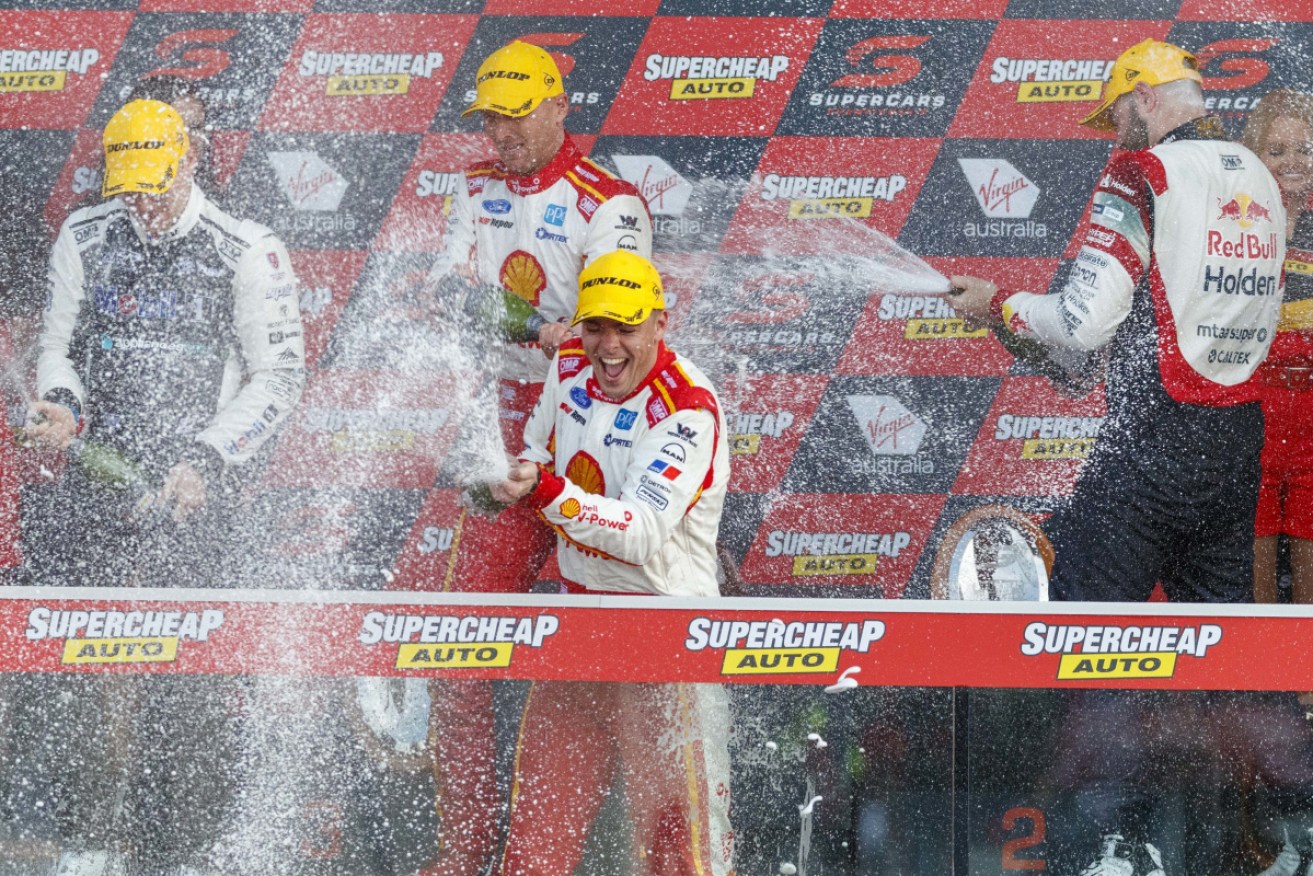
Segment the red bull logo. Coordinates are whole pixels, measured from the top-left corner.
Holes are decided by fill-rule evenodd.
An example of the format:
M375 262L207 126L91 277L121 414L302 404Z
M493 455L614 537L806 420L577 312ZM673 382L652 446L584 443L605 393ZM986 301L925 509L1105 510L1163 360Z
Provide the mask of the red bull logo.
M1259 221L1271 221L1272 217L1271 210L1243 193L1224 203L1218 198L1219 213L1217 218L1230 220L1239 223L1241 227L1247 228Z

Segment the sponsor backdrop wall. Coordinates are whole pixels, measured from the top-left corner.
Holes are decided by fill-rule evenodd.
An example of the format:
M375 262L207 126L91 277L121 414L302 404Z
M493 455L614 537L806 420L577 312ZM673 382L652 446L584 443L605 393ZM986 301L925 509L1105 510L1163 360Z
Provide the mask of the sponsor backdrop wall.
M886 295L860 274L836 278L829 255L872 253L876 229L946 273L967 272L1040 291L1062 280L1090 191L1112 147L1075 124L1095 103L1113 57L1144 36L1170 39L1200 54L1208 103L1234 132L1271 87L1313 88L1313 7L1304 0L1105 0L1080 10L1051 0L640 0L622 5L594 0L0 0L0 204L9 226L2 269L10 313L41 295L29 276L68 211L99 196L99 129L139 79L166 73L193 79L211 107L215 196L234 212L272 225L293 250L313 371L299 412L268 463L249 510L254 530L267 534L255 562L322 587L431 588L442 579L460 505L441 464L459 426L451 374L415 366L410 352L425 342L418 285L441 241L461 168L491 152L475 124L459 118L481 58L516 36L548 47L564 72L573 110L566 125L586 151L643 190L655 219L657 262L670 278L676 330L715 356L730 414L735 469L723 536L752 591L926 597L935 540L960 513L984 501L1007 501L1041 517L1066 494L1101 425L1102 398L1066 399L1016 365L987 333L967 329L940 297ZM23 456L6 443L0 457L0 563L16 565L18 481L43 482L50 461ZM21 360L28 337L10 321L0 355ZM10 420L20 416L21 394L5 380Z

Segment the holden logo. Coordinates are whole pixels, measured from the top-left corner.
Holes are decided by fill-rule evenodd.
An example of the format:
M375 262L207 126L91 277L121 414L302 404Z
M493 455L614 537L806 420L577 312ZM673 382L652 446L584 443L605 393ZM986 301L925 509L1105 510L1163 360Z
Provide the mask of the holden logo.
M267 157L277 176L281 189L294 208L305 211L336 211L348 187L347 181L317 154L309 151L269 152Z
M847 402L872 453L878 456L905 456L915 454L919 449L927 430L925 423L893 396L880 395L876 396L847 396Z
M993 218L1029 219L1040 192L1036 185L1004 159L959 158L958 161L980 207L986 216Z
M622 177L636 186L647 202L654 215L682 216L694 187L660 157L649 155L640 156L614 155L613 159Z

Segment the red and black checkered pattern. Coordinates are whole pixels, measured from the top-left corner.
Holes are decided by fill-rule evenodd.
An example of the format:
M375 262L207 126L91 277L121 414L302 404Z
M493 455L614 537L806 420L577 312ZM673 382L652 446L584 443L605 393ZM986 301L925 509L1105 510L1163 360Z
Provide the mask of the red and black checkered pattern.
M924 596L933 540L962 509L1000 497L1038 515L1068 492L1102 414L1101 395L1066 400L1015 364L987 333L968 330L939 297L890 295L848 280L858 294L835 295L824 261L834 248L861 255L863 226L893 238L943 272L984 275L1010 286L1042 290L1059 282L1110 144L1075 123L1094 106L1111 60L1143 37L1168 38L1200 54L1208 103L1235 133L1263 93L1277 86L1313 90L1313 6L1303 0L1112 0L1087 6L1080 21L1058 0L634 0L617 16L615 3L588 0L0 0L0 207L52 232L72 208L98 196L99 128L141 78L166 72L195 80L211 106L215 179L232 211L273 226L292 250L302 289L311 384L267 474L261 508L278 525L274 562L306 561L340 585L426 587L441 579L459 504L439 473L456 424L444 406L451 375L405 372L403 352L415 340L416 284L440 244L460 169L491 152L477 125L460 118L482 57L514 37L548 47L564 72L573 110L566 125L594 158L635 182L650 200L675 326L716 323L718 349L741 367L722 374L736 468L724 533L750 585ZM9 447L0 460L0 564L17 562L12 509L17 460ZM684 58L751 59L719 78L689 79ZM833 540L861 550L799 560L807 534L859 536ZM383 75L349 74L343 55L395 55ZM345 187L336 210L303 195L317 177ZM305 179L287 179L269 159L273 152L302 167ZM40 258L43 240L32 240L16 258Z

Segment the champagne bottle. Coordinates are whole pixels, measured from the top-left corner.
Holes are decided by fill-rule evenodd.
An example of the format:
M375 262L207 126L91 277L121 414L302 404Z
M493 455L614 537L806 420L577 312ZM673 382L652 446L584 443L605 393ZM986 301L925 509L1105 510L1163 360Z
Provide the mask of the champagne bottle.
M65 451L70 464L76 467L87 479L113 489L127 492L131 502L131 508L126 516L132 520L150 511L160 510L156 504L157 490L137 464L124 454L104 444L75 437L70 442ZM21 447L28 448L34 445L22 426L13 428L14 441ZM40 424L47 418L37 413L32 419L33 424Z

